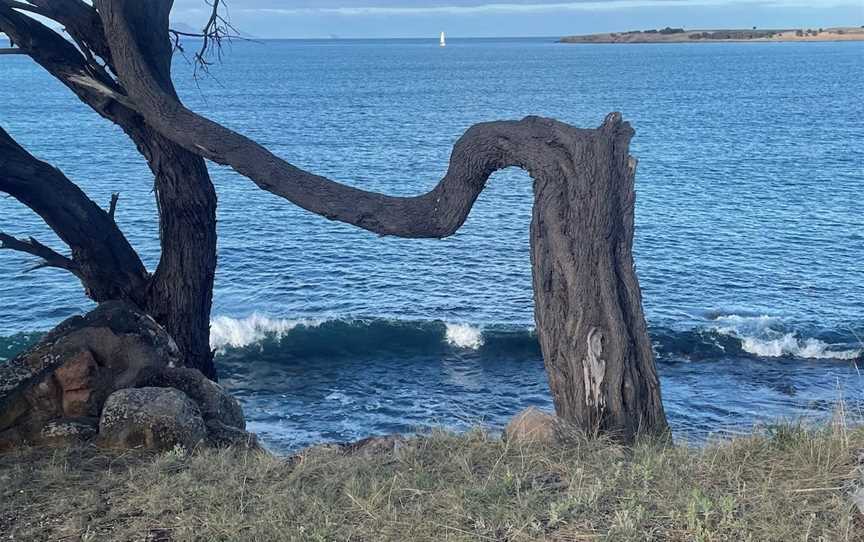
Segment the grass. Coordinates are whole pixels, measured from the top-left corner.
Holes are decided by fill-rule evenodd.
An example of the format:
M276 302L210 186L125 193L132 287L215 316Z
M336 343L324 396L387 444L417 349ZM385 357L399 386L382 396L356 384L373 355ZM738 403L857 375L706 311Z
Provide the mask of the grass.
M50 450L26 449L0 456L0 540L133 540L270 541L277 540L584 541L843 541L864 540L864 519L849 498L861 482L864 429L837 424L816 429L787 424L699 448L644 442L630 448L574 437L557 447L508 445L479 430L461 436L438 432L411 441L392 455L374 457L346 456L334 450L318 450L291 461L261 453L229 451L154 455L141 453L111 454L95 449Z

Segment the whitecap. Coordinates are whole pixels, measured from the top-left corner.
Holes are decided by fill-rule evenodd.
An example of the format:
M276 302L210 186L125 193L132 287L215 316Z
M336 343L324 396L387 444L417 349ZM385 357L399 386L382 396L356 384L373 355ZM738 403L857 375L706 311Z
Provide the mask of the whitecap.
M292 330L301 325L309 327L318 325L320 322L308 320L293 320L272 318L255 313L245 318L238 319L225 316L218 316L211 321L210 336L210 348L223 353L227 348L240 348L261 342L268 337L279 339Z
M762 357L792 357L808 359L827 359L850 360L859 358L862 354L862 350L833 350L834 346L815 338L800 339L795 333L788 333L776 338L741 337L742 349L748 353Z
M476 350L483 346L484 341L482 329L466 324L462 324L446 323L446 330L445 339L447 343L457 347Z
M719 333L740 339L742 349L747 353L761 357L792 357L806 359L822 359L853 360L861 356L864 350L860 349L849 349L847 345L833 345L815 338L800 338L797 333L783 330L783 321L779 318L766 315L754 316L731 315L716 316L713 329Z

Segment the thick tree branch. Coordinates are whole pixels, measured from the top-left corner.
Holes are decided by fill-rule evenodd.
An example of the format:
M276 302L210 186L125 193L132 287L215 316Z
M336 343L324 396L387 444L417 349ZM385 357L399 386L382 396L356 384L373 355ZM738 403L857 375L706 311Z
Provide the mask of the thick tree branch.
M2 0L2 2L13 8L38 14L60 24L88 58L92 59L91 54L101 57L107 65L111 65L110 51L104 38L101 20L93 7L80 0L28 0L27 5L21 2L9 0Z
M30 271L46 267L52 267L67 270L79 277L80 271L77 265L69 258L60 254L31 237L27 240L14 238L0 231L0 249L8 249L29 254L40 258L44 261L27 270Z
M18 144L0 126L0 191L7 193L41 216L52 229L72 250L72 259L61 255L34 240L22 241L4 235L2 239L4 247L42 257L48 265L69 270L79 277L91 297L97 301L120 299L140 303L147 288L149 277L137 254L109 215L91 200L73 183L58 170L32 156Z
M447 174L430 193L415 197L393 197L353 188L303 170L281 159L254 141L185 108L176 97L163 91L142 44L167 40L167 16L160 16L171 4L171 0L159 0L163 10L154 10L131 0L97 0L97 5L115 61L115 68L132 104L154 129L191 151L222 165L228 165L263 188L325 218L346 222L379 234L407 237L444 237L453 234L464 222L474 203L492 172L515 165L535 174L548 167L555 156L554 148L578 143L588 145L599 139L629 140L631 129L618 115L610 116L600 130L580 130L554 120L530 117L518 122L509 121L480 124L470 128L454 147ZM564 153L558 153L558 159L567 159Z

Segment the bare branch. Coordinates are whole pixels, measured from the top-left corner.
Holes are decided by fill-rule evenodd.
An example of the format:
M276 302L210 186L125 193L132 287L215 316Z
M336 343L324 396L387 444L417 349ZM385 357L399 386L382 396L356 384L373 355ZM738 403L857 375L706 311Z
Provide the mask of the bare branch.
M115 221L115 214L119 197L119 193L112 193L110 201L108 214L112 221Z
M7 249L25 253L41 258L43 261L36 265L26 270L28 272L47 267L57 268L66 270L80 277L80 270L73 260L67 257L62 255L31 237L28 239L18 239L0 231L0 249Z
M221 10L226 9L227 3L223 0L207 0L207 4L211 8L209 18L200 33L192 33L168 29L175 50L185 54L181 41L182 37L200 38L202 42L198 50L194 53L192 62L195 68L194 76L198 79L200 71L209 75L209 69L214 63L222 61L222 51L224 43L237 39L244 39L230 21L227 15L222 15ZM215 61L211 60L215 55Z
M51 17L50 11L28 3L12 0L6 0L6 4L8 4L11 8L36 14L46 17Z
M72 257L63 256L34 239L20 240L4 234L0 238L3 247L41 257L45 261L33 269L49 266L70 270L80 279L89 295L95 300L123 299L136 302L145 290L150 278L138 256L107 212L97 205L61 172L31 155L0 127L0 192L5 192L38 214L63 242L71 248Z

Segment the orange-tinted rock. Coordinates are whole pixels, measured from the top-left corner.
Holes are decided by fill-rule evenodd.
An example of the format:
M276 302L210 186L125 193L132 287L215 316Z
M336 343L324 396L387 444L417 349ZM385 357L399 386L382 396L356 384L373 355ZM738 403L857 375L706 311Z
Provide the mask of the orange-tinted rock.
M85 350L73 356L62 366L55 371L54 377L60 388L63 414L67 417L98 416L98 405L91 401L94 397L94 386L98 385L96 377L99 371L99 366L90 352Z
M556 416L533 407L531 407L514 416L508 424L504 432L504 439L508 442L522 444L553 444L557 442L561 427L561 422Z

